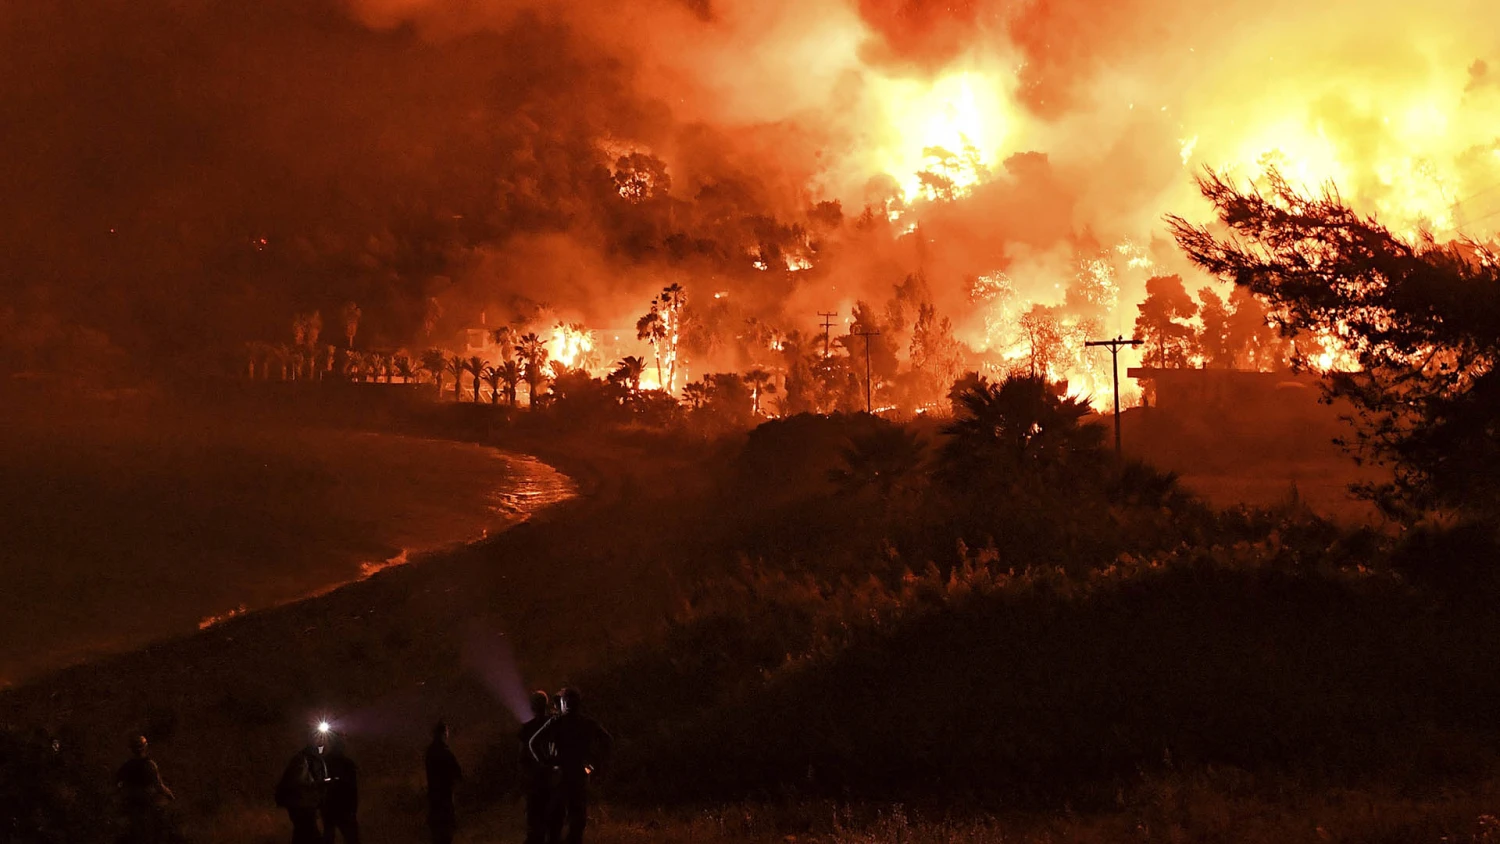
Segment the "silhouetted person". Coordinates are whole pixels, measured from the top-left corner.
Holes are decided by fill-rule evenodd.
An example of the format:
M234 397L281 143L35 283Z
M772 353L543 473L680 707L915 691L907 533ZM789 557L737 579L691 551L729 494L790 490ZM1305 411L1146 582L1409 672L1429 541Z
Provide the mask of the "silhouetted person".
M342 832L346 844L360 844L359 826L357 821L358 795L357 766L347 754L346 743L342 735L336 733L331 736L325 757L329 780L322 806L323 836L324 844L333 844L337 833Z
M329 778L325 754L327 738L322 730L314 730L308 745L291 758L276 790L276 804L287 809L293 828L293 844L324 844L318 821L318 813L326 794Z
M121 800L126 826L122 840L131 844L158 844L167 838L167 822L165 804L175 799L175 795L162 781L158 766L150 757L147 739L143 736L136 736L129 741L132 757L117 771L116 784Z
M549 835L549 830L556 830L561 824L552 820L562 806L555 806L552 799L553 785L551 778L553 771L550 765L544 764L533 755L530 748L531 739L551 717L551 702L546 692L538 690L532 693L530 700L532 718L522 725L518 733L521 780L526 799L526 844L557 844L556 832Z
M612 739L599 723L581 712L581 694L574 688L566 688L559 692L558 703L559 714L546 722L527 742L533 759L556 770L556 787L553 797L554 805L560 805L562 818L556 819L557 824L566 818L568 829L566 840L569 844L581 844L587 822L588 788L589 777L595 768L607 763L612 747Z
M451 844L456 830L456 815L453 792L457 782L462 779L462 772L458 762L448 745L449 732L445 721L439 721L433 728L432 741L426 752L425 761L428 796L428 822L434 844Z

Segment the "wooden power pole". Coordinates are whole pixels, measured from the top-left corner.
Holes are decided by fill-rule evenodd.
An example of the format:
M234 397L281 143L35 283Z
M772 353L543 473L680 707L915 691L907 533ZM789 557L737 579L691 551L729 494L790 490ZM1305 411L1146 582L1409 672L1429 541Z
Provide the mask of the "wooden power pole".
M830 350L830 329L833 318L837 316L837 312L819 312L819 316L823 318L822 325L824 329L825 341L824 352L823 356L825 359L829 356Z
M850 333L855 336L863 337L865 341L866 373L867 414L872 413L870 339L873 336L879 336L881 332L877 331L854 330Z
M1144 340L1136 339L1124 339L1122 335L1110 340L1086 341L1085 347L1107 347L1111 350L1112 360L1114 395L1114 431L1115 449L1117 458L1121 456L1121 447L1120 397L1119 390L1118 363L1118 353L1121 348L1127 346L1133 347L1143 344Z

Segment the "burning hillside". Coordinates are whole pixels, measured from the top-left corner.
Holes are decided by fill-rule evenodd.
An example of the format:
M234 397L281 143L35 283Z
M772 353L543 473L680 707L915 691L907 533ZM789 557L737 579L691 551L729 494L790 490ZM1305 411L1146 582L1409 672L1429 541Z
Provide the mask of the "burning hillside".
M965 369L1025 369L1068 381L1073 391L1108 399L1108 364L1082 343L1159 325L1161 357L1182 331L1195 334L1179 364L1269 367L1262 310L1194 273L1164 235L1163 214L1207 217L1190 179L1202 165L1258 180L1273 166L1303 185L1333 181L1352 203L1405 232L1488 237L1500 222L1500 145L1485 118L1500 97L1496 52L1478 22L1495 13L1472 5L1225 3L1212 11L1177 0L920 3L915 0L819 0L799 4L660 0L638 4L352 0L343 5L266 3L249 12L212 1L145 16L118 9L86 24L57 6L9 14L6 104L13 122L5 216L19 300L6 314L11 345L44 343L59 312L160 359L283 336L289 313L336 314L345 301L360 303L366 349L462 348L464 329L507 327L544 338L552 359L602 375L628 354L650 358L646 381L681 385L719 371L768 370L783 387L830 352L857 364L869 348L874 377L898 404L930 404L940 379ZM684 296L674 321L651 302L675 284ZM148 74L113 75L122 62L192 84L153 86ZM1329 338L1311 356L1332 367L1339 355ZM836 313L824 343L821 313Z

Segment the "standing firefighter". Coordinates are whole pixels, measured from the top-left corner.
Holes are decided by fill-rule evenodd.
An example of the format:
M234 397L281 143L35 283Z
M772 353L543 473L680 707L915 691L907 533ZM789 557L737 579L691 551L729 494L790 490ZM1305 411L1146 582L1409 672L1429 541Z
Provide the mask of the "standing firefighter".
M294 844L324 844L318 822L318 813L323 803L330 779L325 755L328 727L325 723L312 732L309 743L289 761L276 790L276 804L287 809L292 826Z
M345 738L341 733L332 733L330 738L326 760L329 781L322 807L324 844L333 844L337 833L342 832L346 844L360 844L359 826L357 821L358 795L357 767L352 759L348 756Z
M532 693L530 700L532 718L522 725L518 733L521 780L526 797L526 832L525 844L553 844L556 840L555 832L549 839L548 831L559 826L551 819L556 813L552 799L551 767L539 761L530 748L531 739L547 722L551 715L551 702L546 692L538 690ZM550 751L543 754L550 758Z
M581 694L575 688L566 688L559 692L558 703L559 714L545 723L530 739L528 746L534 760L555 770L557 784L553 796L554 804L561 806L561 817L554 820L558 825L564 817L568 827L566 841L570 844L581 844L587 822L588 788L589 777L597 767L607 763L612 747L612 739L598 722L581 712Z
M428 822L434 844L451 844L456 831L456 814L453 791L457 782L462 779L462 772L458 762L448 745L449 733L446 723L440 720L433 728L432 741L426 752L425 761L428 797Z
M159 844L167 839L168 833L165 805L176 797L162 780L156 763L150 758L147 739L143 736L136 736L130 740L131 757L119 770L116 777L117 790L120 795L125 822L125 830L122 840L131 844Z

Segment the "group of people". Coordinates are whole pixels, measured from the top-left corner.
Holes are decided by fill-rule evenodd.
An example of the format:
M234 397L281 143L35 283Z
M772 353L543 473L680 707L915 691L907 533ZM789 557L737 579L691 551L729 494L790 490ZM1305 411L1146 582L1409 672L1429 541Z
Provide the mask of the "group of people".
M609 762L613 740L599 723L583 713L581 694L567 687L554 696L538 690L530 696L531 718L519 728L517 751L525 806L526 844L581 844L588 821L588 784L597 768ZM324 722L311 732L308 744L290 759L275 789L275 803L286 810L292 825L292 844L332 844L340 834L347 844L360 843L358 768L347 752L343 735ZM151 757L146 737L136 736L130 742L131 758L117 771L116 784L122 803L125 827L121 840L130 844L160 844L172 838L165 806L176 799ZM438 721L425 755L429 827L433 844L452 844L457 828L454 791L464 772L449 745L448 724Z
M598 766L607 763L612 747L611 737L597 722L582 713L580 692L568 687L553 697L539 690L530 696L532 718L522 725L518 737L518 754L526 805L526 844L581 844L587 822L589 779ZM291 822L293 844L332 844L340 833L348 844L359 844L357 767L347 754L342 735L323 723L311 733L310 742L290 760L276 788L276 804L286 809ZM438 721L425 755L429 827L433 844L452 844L457 828L454 790L464 773L450 747L448 724ZM159 784L161 779L152 763L151 770Z
M598 765L607 763L612 749L612 739L599 723L581 712L581 696L576 689L564 688L553 701L544 691L533 692L530 701L532 718L521 726L518 736L518 752L526 797L526 844L581 844L587 822L589 779ZM567 837L561 832L566 821Z
M275 793L275 804L287 810L292 826L293 844L330 844L341 831L347 844L359 844L357 767L347 753L343 736L324 723L312 731L309 743L291 759L278 783Z

